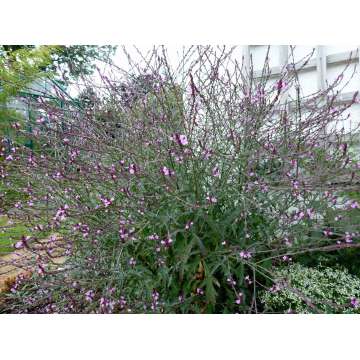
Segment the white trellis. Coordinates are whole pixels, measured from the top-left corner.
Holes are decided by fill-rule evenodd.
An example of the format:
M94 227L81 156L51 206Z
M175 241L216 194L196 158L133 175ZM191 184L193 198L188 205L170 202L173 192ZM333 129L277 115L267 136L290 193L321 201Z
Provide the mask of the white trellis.
M339 94L337 99L338 103L346 103L352 100L356 92L360 90L360 75L359 70L360 66L359 47L355 46L295 46L291 48L299 51L299 55L295 62L300 61L299 66L299 76L300 84L306 95L325 88L329 84L343 71L347 63L351 63L343 75L345 84L351 76L352 78ZM271 45L269 50L269 63L272 78L276 79L280 75L281 71L292 59L290 59L290 46L286 45ZM243 47L244 65L248 67L253 63L254 73L255 77L261 77L261 70L269 45L248 45ZM345 126L347 129L351 129L356 124L360 123L360 104L355 104L349 109L350 119ZM314 50L313 55L306 65L302 66L300 59L310 53L313 48ZM281 101L284 102L288 99L289 94L288 92L283 95Z

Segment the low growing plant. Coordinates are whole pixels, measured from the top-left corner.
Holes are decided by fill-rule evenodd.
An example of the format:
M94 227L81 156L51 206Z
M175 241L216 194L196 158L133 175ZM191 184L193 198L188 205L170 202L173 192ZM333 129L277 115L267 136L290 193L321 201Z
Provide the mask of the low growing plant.
M276 270L274 274L275 278L275 285L268 290L262 293L261 299L265 306L266 311L278 313L290 312L301 313L360 313L360 304L358 300L360 296L360 280L359 278L349 274L347 270L326 267L322 268L308 268L299 264L295 264L288 267Z

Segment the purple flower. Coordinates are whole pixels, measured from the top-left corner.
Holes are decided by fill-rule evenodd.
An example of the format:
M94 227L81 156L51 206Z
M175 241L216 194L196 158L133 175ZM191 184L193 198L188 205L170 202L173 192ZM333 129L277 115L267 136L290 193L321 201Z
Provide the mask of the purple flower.
M212 170L212 175L215 177L220 177L220 171L218 167L214 167Z
M107 299L103 297L101 297L100 300L100 306L103 307L106 305L107 301Z
M120 298L118 302L118 303L120 307L120 309L122 309L126 306L127 302L128 301L126 301L124 296L120 296Z
M360 207L359 203L357 201L353 200L348 200L345 205L347 208L347 209L351 210L349 209L359 209Z
M21 202L16 202L14 206L16 207L14 208L21 209L22 205L21 206Z
M269 291L272 293L275 293L281 290L282 288L280 284L274 284L270 289L269 287Z
M359 207L360 207L358 202L357 201L353 201L350 206L351 206L352 209L359 209Z
M90 290L85 293L85 297L86 301L91 302L94 300L94 291L92 290Z
M279 93L282 89L283 89L287 87L288 84L281 79L276 83L276 87Z
M217 198L213 196L207 196L206 199L210 204L214 204L217 203Z
M176 135L177 142L181 145L184 146L188 144L188 141L186 135L180 134L181 135Z
M210 149L205 149L202 153L203 156L205 160L207 160L213 155L213 151Z
M252 257L252 256L251 252L250 252L246 250L241 250L239 254L240 258L244 259L248 259Z
M152 297L152 303L151 308L152 310L156 310L157 307L159 303L158 301L159 299L159 293L155 290L157 289L153 289L151 297Z
M313 219L315 214L314 209L310 208L311 209L307 209L306 212L309 218L309 219Z
M136 265L136 261L132 256L129 261L129 265L133 267Z
M292 258L287 255L283 255L285 256L282 256L282 260L285 262L291 262L292 260Z
M340 150L344 152L345 154L347 149L347 144L345 143L343 143L339 145Z
M292 183L293 188L297 190L299 189L299 182L297 180L293 180Z
M59 208L56 213L53 219L56 221L61 221L65 220L65 219L67 215L66 210L70 209L69 208L69 206L65 204L65 205Z
M32 165L35 163L34 158L31 154L28 158L28 163Z
M129 167L129 173L131 174L135 174L138 170L137 166L134 164L130 164Z
M237 294L237 297L235 301L236 304L239 305L242 303L243 294L241 292Z
M131 234L131 230L130 232L126 227L122 226L120 226L119 231L119 235L121 240L124 241L128 239Z
M19 249L23 248L23 242L21 241L19 241L15 243L14 247L15 249Z
M14 246L15 249L19 249L23 248L27 246L27 243L30 238L30 236L22 236L21 240L17 242L16 243Z
M294 216L294 218L297 218L295 219L300 220L304 218L305 217L305 213L302 211L299 212L299 213Z
M188 143L187 137L184 135L179 135L179 141L181 144L182 145L187 145Z
M204 290L201 288L197 288L196 290L196 294L200 296L203 295L204 295Z
M358 308L360 304L358 299L354 297L353 296L350 300L350 303L351 307L356 308Z
M323 234L327 237L331 236L332 234L333 236L333 232L328 229L325 229L323 232Z
M170 169L165 166L164 165L161 169L161 173L165 176L169 177L174 175L175 173L174 171Z
M174 174L174 172L165 166L164 165L161 169L162 174L165 176L170 176Z
M104 207L108 207L109 206L113 203L114 199L114 198L109 199L102 196L100 196L100 200L101 200L104 206Z
M100 309L104 312L111 313L113 311L115 303L107 298L101 297L100 300Z
M350 232L345 232L345 242L348 243L352 243L353 239L352 241L352 235L355 235L353 234L348 233Z
M173 242L173 240L169 237L168 237L163 240L161 240L161 244L166 248L169 248Z

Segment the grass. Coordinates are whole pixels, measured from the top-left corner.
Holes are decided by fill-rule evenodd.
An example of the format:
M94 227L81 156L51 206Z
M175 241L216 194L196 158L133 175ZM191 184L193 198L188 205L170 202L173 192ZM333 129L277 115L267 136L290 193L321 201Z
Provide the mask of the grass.
M14 250L13 245L16 242L24 235L28 235L28 231L26 226L20 223L9 224L9 219L5 216L0 216L0 255L5 254Z

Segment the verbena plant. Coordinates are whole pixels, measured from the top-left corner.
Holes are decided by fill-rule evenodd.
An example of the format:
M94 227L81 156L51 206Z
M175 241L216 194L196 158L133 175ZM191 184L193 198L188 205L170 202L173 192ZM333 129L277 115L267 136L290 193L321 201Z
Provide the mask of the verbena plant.
M356 100L356 95L348 105L336 102L341 76L325 90L303 97L297 72L309 62L310 56L291 66L284 67L279 78L274 79L266 59L261 76L241 65L230 49L201 46L189 48L176 66L171 67L164 48L155 49L135 63L124 49L132 69L130 73L113 65L110 71L99 71L98 80L84 79L88 91L81 109L69 104L62 109L42 98L36 105L40 114L33 136L42 146L37 149L15 147L2 166L1 173L8 188L19 177L27 184L20 190L27 194L27 200L16 203L9 216L27 221L33 228L32 236L19 240L15 247L34 251L33 276L18 278L1 308L7 312L77 312L256 313L264 310L257 293L274 285L274 266L295 261L297 255L315 251L329 251L358 246L359 224L352 222L352 215L360 210L358 202L339 195L358 187L360 162L348 152L357 136L357 129L347 133L340 126L347 120L346 111ZM66 260L60 267L53 264L53 258L61 250ZM46 230L54 234L47 244L38 240Z

